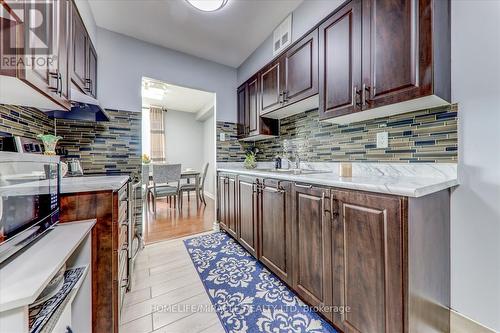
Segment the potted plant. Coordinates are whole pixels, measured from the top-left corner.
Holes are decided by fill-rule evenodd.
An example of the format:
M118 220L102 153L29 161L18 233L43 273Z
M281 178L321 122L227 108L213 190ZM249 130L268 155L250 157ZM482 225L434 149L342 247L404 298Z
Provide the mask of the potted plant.
M253 149L249 149L245 155L244 166L245 168L249 169L253 169L257 167L256 154L258 153L258 149L256 148L251 148Z
M150 155L144 154L142 156L142 163L145 164L150 164L151 162L151 158L148 156Z

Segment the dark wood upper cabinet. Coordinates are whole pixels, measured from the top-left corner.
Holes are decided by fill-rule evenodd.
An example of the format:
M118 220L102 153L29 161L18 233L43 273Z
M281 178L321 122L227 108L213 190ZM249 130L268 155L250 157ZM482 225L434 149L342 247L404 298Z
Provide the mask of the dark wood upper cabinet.
M237 128L237 134L240 139L248 136L249 132L249 122L247 102L247 84L245 83L238 88L237 93L237 117L238 121Z
M97 54L95 49L91 42L89 45L88 52L88 74L87 85L86 89L87 93L91 95L92 97L97 98Z
M57 32L58 30L58 59L57 66L58 64L57 73L59 74L60 86L59 95L65 101L70 101L70 74L69 70L70 50L71 39L70 41L71 22L70 1L65 0L55 2L58 4L57 10L58 24Z
M364 2L363 29L363 83L366 90L365 95L370 107L374 107L392 102L396 102L431 92L431 75L425 76L425 72L430 74L432 60L429 52L431 48L426 48L424 44L429 43L432 32L428 30L431 22L426 23L423 12L422 22L419 18L419 2L424 5L425 1L414 0L382 1L373 0ZM422 72L424 81L419 80L419 65L423 65ZM425 33L421 38L423 48L420 50L419 30ZM419 53L422 58L419 64Z
M323 309L331 303L332 286L331 281L331 227L330 218L327 213L329 200L328 200L330 189L315 187L310 185L294 184L293 189L293 237L294 257L292 285L296 293L309 304ZM328 316L328 311L324 314Z
M249 252L254 256L257 257L258 238L258 196L256 178L240 176L237 179L238 203L237 212L238 210L239 231L239 241L245 248Z
M282 107L283 87L282 59L281 58L276 61L263 68L259 75L260 93L260 114L263 115Z
M20 95L26 95L26 102L33 105L25 105L51 110L69 110L71 106L71 90L72 84L88 95L97 97L97 54L75 4L69 0L50 0L44 1L28 0L23 2L15 1L1 1L0 4L9 14L1 18L0 40L2 56L15 57L15 66L8 66L0 65L0 74L15 77L27 84L16 86ZM28 95L40 93L46 98L35 97L31 99ZM8 103L18 103L18 100L6 97ZM16 49L12 50L12 45L17 45ZM40 15L34 15L37 11Z
M2 17L2 29L0 30L2 46L2 60L15 58L9 65L0 68L1 74L16 77L23 81L31 88L45 96L50 100L49 104L62 110L71 108L67 95L67 89L64 83L67 78L67 55L69 51L67 36L68 27L67 2L54 0L40 1L31 0L22 2L9 1L0 3L8 14L9 19ZM32 93L34 90L19 92L18 93ZM36 16L32 13L42 13Z
M261 182L260 199L260 228L259 259L275 274L290 285L292 284L292 203L291 183L290 182L266 179Z
M72 4L72 50L71 73L71 78L74 84L82 91L86 92L87 84L88 56L90 55L88 51L89 47L90 39L82 20L76 9L76 5Z
M405 323L404 310L404 262L406 262L404 246L406 227L403 213L404 201L398 197L365 193L356 191L332 190L332 211L334 218L332 232L332 278L333 284L332 305L348 305L351 311L343 313L333 313L332 322L346 333L353 332L403 332Z
M319 112L322 119L341 124L407 112L449 104L451 100L450 2L446 0L351 0L320 25L319 31L320 59L320 73L319 84L320 103ZM398 108L390 106L399 102Z
M284 65L284 90L282 100L285 106L302 100L318 94L318 30L316 29L303 38L286 52L283 59Z
M237 96L238 100L238 135L241 140L246 141L254 141L279 135L279 122L274 119L261 118L260 114L259 103L260 96L259 89L259 82L258 75L255 75L238 88Z
M358 98L358 94L362 87L361 80L361 0L353 0L319 26L319 89L320 93L319 108L319 114L321 119L329 118L355 112L361 110Z
M258 106L258 82L257 75L247 82L247 90L248 102L247 106L248 110L246 113L248 118L248 127L250 135L255 135L259 134L259 122L260 118Z
M6 50L11 48L11 45L17 45L20 43L20 39L23 33L22 30L22 24L17 20L0 17L0 50ZM0 61L0 75L13 76L14 78L17 74L16 67L9 64L5 64L4 61ZM20 55L18 54L13 54L14 59L18 59ZM4 55L3 51L1 55Z

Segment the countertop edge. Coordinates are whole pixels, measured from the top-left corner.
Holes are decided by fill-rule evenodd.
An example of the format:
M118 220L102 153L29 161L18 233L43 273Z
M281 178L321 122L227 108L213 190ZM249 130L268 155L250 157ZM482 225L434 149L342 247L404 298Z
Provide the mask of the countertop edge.
M396 184L377 184L344 182L336 180L316 179L303 179L309 175L303 175L299 176L295 175L277 174L266 172L257 172L249 170L218 168L216 172L222 172L245 175L259 177L265 177L282 180L293 181L304 183L308 183L316 185L335 187L354 190L360 190L370 192L416 198L434 193L457 186L459 182L457 178L453 179L442 179L436 178L436 183L419 186L410 187L405 185L401 187ZM401 179L418 179L418 177L405 177Z
M68 184L64 184L64 180L69 179L85 180L85 179L89 180L95 177L85 177L63 178L61 181L61 194L71 194L83 192L88 192L111 191L116 191L123 187L131 178L128 176L101 176L103 177L119 177L124 179L119 180L117 179L110 181L106 183L104 178L103 183L95 184L90 184L84 182L80 184L76 183Z

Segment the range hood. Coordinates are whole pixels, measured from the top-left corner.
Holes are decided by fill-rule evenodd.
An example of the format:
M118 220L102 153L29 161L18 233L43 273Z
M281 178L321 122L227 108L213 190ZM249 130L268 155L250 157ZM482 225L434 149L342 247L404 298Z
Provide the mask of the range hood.
M50 118L90 121L100 122L105 121L110 121L109 117L100 105L98 101L92 97L83 93L72 85L70 93L72 108L68 111L63 111L57 110L45 112Z

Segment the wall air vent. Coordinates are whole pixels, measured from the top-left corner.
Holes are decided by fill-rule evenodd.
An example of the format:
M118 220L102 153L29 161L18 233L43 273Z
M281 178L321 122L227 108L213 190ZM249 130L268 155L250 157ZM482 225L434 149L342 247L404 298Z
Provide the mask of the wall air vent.
M291 13L273 32L273 56L277 55L287 47L291 43L292 17Z

